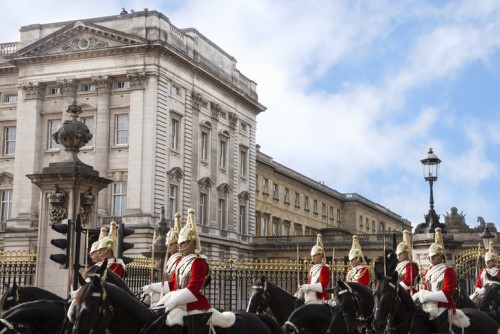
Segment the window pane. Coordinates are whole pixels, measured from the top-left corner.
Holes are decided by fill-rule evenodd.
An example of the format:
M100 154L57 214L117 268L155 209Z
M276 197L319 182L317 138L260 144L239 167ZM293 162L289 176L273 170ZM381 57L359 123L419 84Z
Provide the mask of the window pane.
M178 149L179 129L179 123L177 120L173 119L171 121L171 146L170 144L171 149L177 150Z
M113 184L113 204L112 215L117 216L118 216L122 215L125 209L126 205L126 183L122 182L123 183L117 183Z
M225 169L226 167L226 142L221 140L219 146L219 166L221 169Z
M3 190L5 191L1 191L0 213L0 221L3 222L7 221L11 216L12 204L12 194L13 194L12 190Z
M15 154L15 147L16 141L15 143L16 137L16 128L14 127L6 127L5 130L5 143L4 154L7 155L11 155Z
M87 117L89 118L84 118L82 119L83 123L87 126L91 134L94 135L94 118L92 117ZM83 146L86 147L93 146L93 136L92 139L87 143Z
M240 233L242 234L246 234L246 206L241 205L239 211L239 217Z
M57 149L59 148L59 144L57 144L55 140L52 137L52 136L57 130L62 121L59 120L50 120L48 126L48 149Z
M128 115L124 114L119 114L121 115L116 115L116 140L115 144L118 145L128 144Z
M173 219L175 218L175 214L177 211L177 187L172 185L171 185L169 189L169 200L167 216L168 219Z

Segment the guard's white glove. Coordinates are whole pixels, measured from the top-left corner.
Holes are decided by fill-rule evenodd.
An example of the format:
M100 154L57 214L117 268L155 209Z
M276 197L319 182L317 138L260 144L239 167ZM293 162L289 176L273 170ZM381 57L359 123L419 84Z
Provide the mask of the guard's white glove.
M308 284L304 284L300 286L300 290L304 292L306 292L310 290L310 285Z
M309 286L309 290L319 293L322 293L323 292L323 288L321 283L313 283L315 284L310 284Z
M440 302L447 303L448 301L447 297L446 296L442 291L437 291L439 292L434 292L426 294L421 295L419 298L419 299L422 304L428 302Z
M70 294L70 299L74 299L78 290L73 290L71 292L70 290L69 296Z
M168 312L177 306L187 304L191 302L197 301L197 299L194 295L189 289L185 288L183 289L177 290L174 295L165 302L165 312Z
M152 292L156 293L160 293L162 288L162 282L159 282L155 283L151 283L153 284L143 286L142 289L143 294L148 294ZM165 294L169 292L170 291L169 288L168 282L165 282L163 285L163 293Z

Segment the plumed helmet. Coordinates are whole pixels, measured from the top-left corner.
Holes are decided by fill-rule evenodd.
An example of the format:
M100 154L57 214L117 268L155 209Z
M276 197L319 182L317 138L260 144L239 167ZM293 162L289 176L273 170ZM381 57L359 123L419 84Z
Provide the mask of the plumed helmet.
M311 252L311 256L313 256L319 253L324 254L323 243L322 235L321 234L317 234L317 236L316 245L312 247Z
M108 236L113 240L112 245L111 247L113 251L113 255L116 256L118 256L118 226L116 222L114 221L113 220L110 224L110 230Z
M174 243L178 243L179 233L182 228L181 223L180 217L181 217L180 213L176 213L175 215L174 224L173 228L167 233L166 240L166 245L172 244Z
M399 243L396 250L396 254L398 255L404 252L407 252L409 257L410 257L411 253L411 248L410 233L408 230L404 230L403 233L403 238L402 242Z
M428 252L429 257L431 257L438 254L443 255L443 259L445 256L444 243L442 235L441 228L436 228L435 231L435 241L434 243L430 245Z
M196 242L195 252L198 254L201 252L201 245L195 221L194 209L189 209L187 219L186 225L180 230L178 240L179 244L185 241L195 240Z
M89 254L90 252L90 254L98 250L98 246L99 242L98 241L94 241L96 242L92 243L90 250Z
M106 236L104 237L98 241L98 250L105 248L109 249L113 249L113 240L108 236Z
M349 253L349 260L351 260L357 257L361 257L364 263L364 258L359 241L359 237L357 235L353 235L352 247Z
M486 253L484 257L484 258L486 262L491 260L495 261L496 260L496 256L494 248L493 242L490 241L489 245L489 249Z
M101 240L104 237L108 235L108 231L107 231L106 227L101 227L100 232L99 239L97 240Z

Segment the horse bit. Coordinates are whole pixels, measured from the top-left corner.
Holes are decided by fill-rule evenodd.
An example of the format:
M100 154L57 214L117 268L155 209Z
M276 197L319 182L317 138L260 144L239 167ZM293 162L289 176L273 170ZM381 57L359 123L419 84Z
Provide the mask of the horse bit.
M90 331L89 330L89 334L94 334L98 332L98 326L103 318L108 313L105 311L109 310L109 314L110 312L112 318L114 318L114 313L113 306L107 302L107 295L106 291L104 287L102 287L102 292L92 292L92 293L90 297L95 298L100 298L101 303L100 303L98 311L98 314L92 327Z

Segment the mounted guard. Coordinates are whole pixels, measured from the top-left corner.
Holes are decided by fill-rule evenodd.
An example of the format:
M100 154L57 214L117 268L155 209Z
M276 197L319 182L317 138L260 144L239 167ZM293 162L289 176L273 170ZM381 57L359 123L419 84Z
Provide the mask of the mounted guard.
M124 278L126 271L126 267L124 261L114 256L118 254L117 248L118 249L117 225L116 222L112 221L110 226L110 230L108 235L100 239L98 245L98 250L99 256L101 260L108 259L108 269L110 270L118 276Z
M195 221L194 210L189 208L186 225L179 231L178 242L179 246L178 248L182 255L177 264L171 280L173 284L172 291L165 295L157 304L157 308L163 305L167 314L166 325L171 326L179 325L183 326L185 321L184 316L189 315L194 315L202 313L212 313L210 322L210 326L217 326L226 328L232 326L235 322L235 314L231 312L219 312L212 307L206 296L203 295L201 290L208 284L209 272L209 268L206 257L201 254L201 245ZM193 322L189 321L186 327L188 334L201 332L200 328L195 325L192 328ZM206 325L206 319L205 321L202 327Z
M309 268L308 273L307 284L301 285L295 295L299 299L303 299L305 304L317 304L325 302L330 299L330 294L324 290L328 287L330 279L330 269L324 262L324 254L325 256L323 245L322 234L317 235L316 245L311 248L311 260L313 265Z
M488 249L488 252L484 255L484 259L486 267L481 269L478 276L474 293L470 297L473 301L477 303L477 301L481 298L484 293L484 286L491 282L487 276L487 272L491 276L496 276L500 277L500 271L496 264L497 256L495 252L493 242L490 241Z
M420 302L424 311L429 313L429 318L432 322L437 332L442 333L449 332L451 327L451 322L460 322L465 321L463 317L467 318L464 313L456 309L455 303L453 298L457 285L457 276L454 268L445 264L446 257L441 228L435 228L435 242L429 246L428 254L431 265L424 275L424 286L422 290L413 295L413 299Z
M416 279L419 273L417 264L412 261L412 249L410 236L410 232L404 229L403 234L403 241L399 243L396 250L396 254L398 258L398 264L396 267L396 271L398 274L398 280L400 285L407 291L412 295L417 292L415 287Z
M349 253L349 258L350 264L352 268L348 272L346 276L346 282L357 282L362 284L368 286L371 280L371 277L369 267L365 265L365 261L359 241L359 237L357 235L353 235L352 247Z

